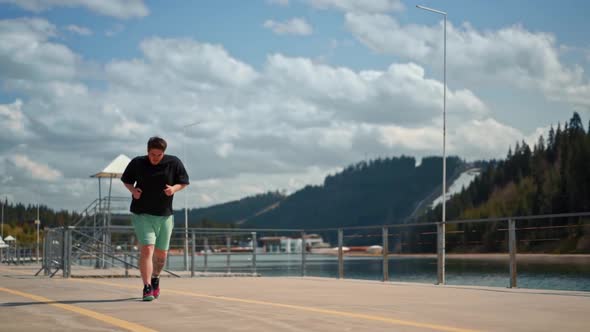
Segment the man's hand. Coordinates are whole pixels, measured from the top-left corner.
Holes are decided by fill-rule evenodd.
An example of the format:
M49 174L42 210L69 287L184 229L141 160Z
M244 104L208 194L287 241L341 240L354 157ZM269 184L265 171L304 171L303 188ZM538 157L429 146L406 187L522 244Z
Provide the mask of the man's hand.
M175 186L166 185L166 189L165 187L164 192L167 196L171 196L177 191L175 187Z
M140 199L142 192L143 191L139 188L134 188L132 191L132 195L135 200Z

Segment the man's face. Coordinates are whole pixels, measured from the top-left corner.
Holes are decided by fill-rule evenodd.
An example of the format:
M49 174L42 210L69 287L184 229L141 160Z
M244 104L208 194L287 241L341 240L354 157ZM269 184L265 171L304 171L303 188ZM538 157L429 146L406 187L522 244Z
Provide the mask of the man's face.
M163 151L159 149L152 149L148 150L148 157L152 165L156 165L161 161L164 156L164 151Z

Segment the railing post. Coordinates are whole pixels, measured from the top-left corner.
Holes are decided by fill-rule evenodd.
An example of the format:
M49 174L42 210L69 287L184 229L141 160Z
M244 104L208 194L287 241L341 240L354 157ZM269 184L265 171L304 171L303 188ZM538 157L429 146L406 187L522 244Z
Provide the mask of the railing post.
M96 227L93 236L94 237L96 242L95 241L94 248L96 253L95 264L95 268L97 269L101 268L101 263L100 259L101 257L100 253L102 252L102 244L97 241L101 241L101 235L98 231L98 227ZM94 218L96 219L96 215Z
M206 236L204 239L204 245L203 243L204 249L204 272L207 272L208 268L208 239Z
M226 259L226 273L228 273L228 275L231 271L230 263L231 255L231 237L228 233L228 235L226 235L226 248L227 252Z
M47 258L48 250L48 240L47 235L48 237L48 231L44 229L43 234L44 232L43 238L43 242L42 246L43 248L42 263L42 267L44 271L44 275L48 275L48 256Z
M302 233L301 231L302 244L302 248L301 255L302 253L301 260L301 276L304 277L306 276L306 246L307 248L306 239L306 234L304 230Z
M125 271L125 278L128 278L129 276L129 267L127 259L128 261L128 255L125 251L124 257Z
M383 227L382 230L382 263L383 277L383 281L388 281L389 279L388 255L389 251L388 246L388 227Z
M338 276L339 280L344 278L344 273L343 264L344 266L343 257L343 229L339 227L338 232Z
M509 242L510 264L510 288L514 288L517 287L517 272L516 253L517 249L516 234L515 220L510 219L508 220L509 226Z
M442 221L437 224L437 280L437 284L445 285L445 229L445 225Z
M15 253L16 261L15 265L19 265L21 262L21 258L20 247L18 243L19 242L15 242Z
M50 274L50 269L53 259L53 249L52 242L54 239L54 232L53 232L49 230L45 230L45 237L44 235L45 241L46 251L44 251L45 263L45 269L44 274L47 276L51 275Z
M133 251L133 241L134 237L132 234L129 239L129 243L127 245L127 251L129 254L129 258L131 266L132 265L134 264L133 259L134 256Z
M257 240L257 236L256 232L251 232L252 248L252 274L256 274L257 272L256 258Z
M72 264L71 260L72 254L72 231L68 228L67 233L68 231L68 240L67 244L68 252L67 250L68 256L67 266L68 272L68 278L72 277L71 276L71 268Z
M168 251L166 258L165 264L165 268L166 270L170 270L170 251ZM169 249L173 248L172 247L172 244L171 243ZM140 258L141 256L141 246L140 248ZM172 242L172 239L169 241Z
M62 273L64 278L67 278L67 244L66 246L67 240L67 230L64 226L62 233L61 245L62 253L62 258L61 263Z
M193 278L195 274L195 258L196 242L196 238L194 230L192 230L191 233L191 239L192 243L191 248L191 259L190 263L191 267L191 278Z
M63 235L63 241L62 249L63 247L62 258L62 270L64 278L70 278L71 261L70 263L71 257L71 230L64 226Z

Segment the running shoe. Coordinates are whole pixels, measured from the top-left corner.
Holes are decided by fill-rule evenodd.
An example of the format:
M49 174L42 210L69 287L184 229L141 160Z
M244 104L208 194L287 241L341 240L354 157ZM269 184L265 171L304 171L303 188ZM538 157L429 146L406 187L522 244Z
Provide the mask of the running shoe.
M143 301L150 301L154 300L154 295L152 287L149 285L144 285L143 292Z
M159 282L159 277L152 277L151 280L151 284L154 298L158 298L160 293Z

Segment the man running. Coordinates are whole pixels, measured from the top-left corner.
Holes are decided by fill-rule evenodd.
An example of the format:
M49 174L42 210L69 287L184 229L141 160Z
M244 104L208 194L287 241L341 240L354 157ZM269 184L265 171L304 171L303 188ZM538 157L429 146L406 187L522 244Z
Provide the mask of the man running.
M140 269L143 285L143 301L151 301L158 297L160 292L159 283L159 276L165 264L174 222L172 209L173 195L186 187L189 183L188 175L181 160L175 156L165 154L167 144L165 140L159 137L151 137L147 144L147 155L135 157L127 166L121 178L125 186L131 193L133 198L130 208L132 215L132 221L137 239L141 245L140 258Z

